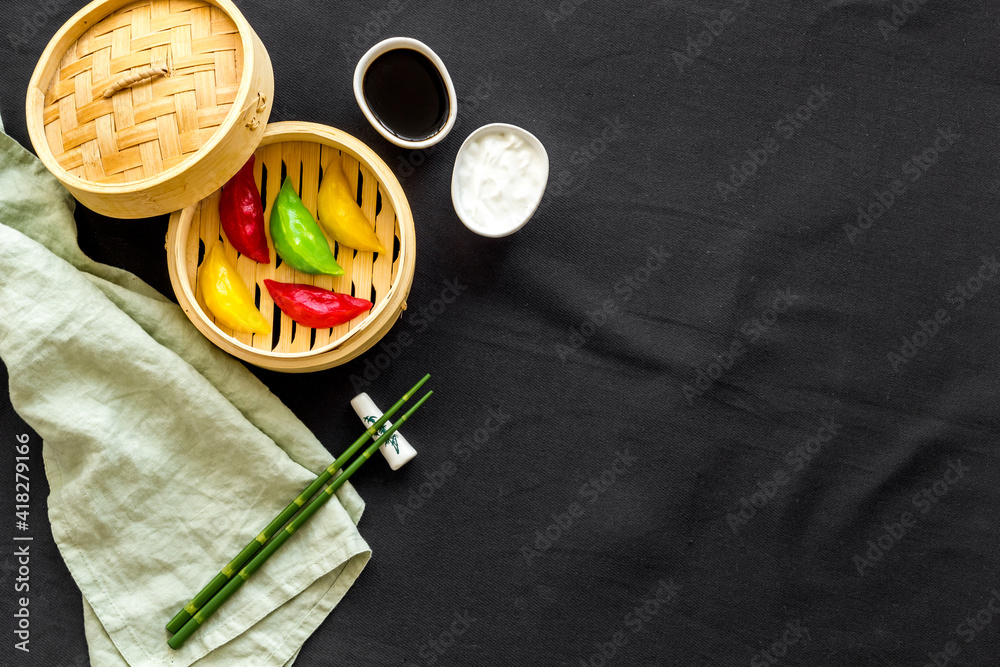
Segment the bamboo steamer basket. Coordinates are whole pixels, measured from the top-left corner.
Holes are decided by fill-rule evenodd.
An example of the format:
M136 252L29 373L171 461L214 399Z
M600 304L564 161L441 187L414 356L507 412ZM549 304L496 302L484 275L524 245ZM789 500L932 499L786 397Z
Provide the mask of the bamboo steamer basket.
M56 33L41 56L30 81L26 101L27 127L32 144L42 162L80 202L97 212L116 218L150 217L179 210L209 195L237 172L258 145L269 115L274 87L271 63L263 44L231 0L97 0L84 7Z
M405 194L390 168L362 142L339 130L319 124L292 121L269 124L255 153L254 175L264 203L265 229L269 220L273 203L285 176L290 177L306 208L316 218L318 191L324 169L343 168L353 189L359 191L361 209L369 220L374 220L375 233L388 252L375 255L331 243L338 263L346 270L344 276L315 276L299 272L279 262L267 228L272 263L265 266L238 254L219 227L219 189L200 201L170 216L166 243L170 279L179 303L193 324L220 348L247 362L263 368L285 372L311 372L337 366L355 358L376 344L402 315L412 283L415 265L415 233L412 215ZM255 296L261 313L272 327L271 335L237 333L216 322L201 300L198 285L198 266L214 243L223 243L225 254ZM335 328L318 330L299 326L275 306L263 283L264 279L309 284L371 300L374 306L368 313Z

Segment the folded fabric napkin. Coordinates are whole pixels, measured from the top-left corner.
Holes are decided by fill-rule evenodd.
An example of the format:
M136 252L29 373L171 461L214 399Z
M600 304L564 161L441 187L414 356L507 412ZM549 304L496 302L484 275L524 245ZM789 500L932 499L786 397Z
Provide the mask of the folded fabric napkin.
M51 490L47 503L54 538L84 598L85 625L92 664L104 667L119 665L287 665L360 574L371 553L355 527L365 505L349 484L283 547L178 652L168 648L165 623L265 525L333 459L313 435L251 372L206 341L177 307L132 274L89 260L77 246L72 198L31 153L0 132L0 356L9 370L11 400L18 414L42 436L44 465Z

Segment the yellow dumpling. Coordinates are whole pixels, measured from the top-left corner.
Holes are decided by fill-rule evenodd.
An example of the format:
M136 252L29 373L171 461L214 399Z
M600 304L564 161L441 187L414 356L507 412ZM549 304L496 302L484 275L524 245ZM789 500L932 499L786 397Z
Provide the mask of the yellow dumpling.
M378 239L372 226L358 205L346 177L339 167L336 159L326 167L318 195L318 216L320 224L331 240L350 248L384 254L385 249Z
M270 326L256 307L254 299L249 290L236 270L225 257L221 243L216 243L206 256L198 272L198 280L200 291L204 304L219 323L235 331L246 333L266 334L271 332Z

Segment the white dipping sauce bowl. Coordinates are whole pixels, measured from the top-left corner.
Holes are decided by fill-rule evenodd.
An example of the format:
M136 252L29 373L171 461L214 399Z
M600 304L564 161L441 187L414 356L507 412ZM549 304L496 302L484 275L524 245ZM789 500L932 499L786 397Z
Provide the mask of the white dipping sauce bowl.
M546 188L549 170L549 161L545 148L535 135L520 127L504 123L494 123L480 127L468 136L457 153L453 173L451 190L453 205L459 218L466 227L477 234L485 237L498 238L510 235L522 228L532 217L541 201ZM466 210L462 202L459 169L463 156L471 143L488 134L505 132L511 134L519 138L528 146L536 151L541 161L540 182L537 199L523 218L503 227L494 225L488 227L474 219L470 212Z
M353 84L356 101L369 122L382 136L395 145L413 150L426 148L439 142L447 136L455 124L458 111L458 101L453 82L442 60L430 47L416 39L401 37L393 37L378 43L369 49L359 61L355 70ZM381 123L370 108L365 98L363 86L364 78L368 68L375 59L385 53L397 49L409 49L419 52L428 58L438 71L445 85L449 108L447 120L440 130L431 137L418 141L409 141L394 134Z

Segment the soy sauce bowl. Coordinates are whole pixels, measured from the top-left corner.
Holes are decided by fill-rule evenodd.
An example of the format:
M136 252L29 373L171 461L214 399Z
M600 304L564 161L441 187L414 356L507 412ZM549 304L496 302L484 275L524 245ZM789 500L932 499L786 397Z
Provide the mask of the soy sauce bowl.
M413 150L425 148L438 143L447 136L455 124L458 110L458 100L452 80L442 60L430 47L416 39L401 37L395 37L384 40L375 45L364 54L356 66L353 83L355 97L361 110L374 128L386 139L397 146ZM424 55L433 65L443 81L448 103L448 113L444 124L431 136L418 140L410 140L399 136L381 122L371 108L365 96L364 79L370 65L381 55L397 49L409 49Z

